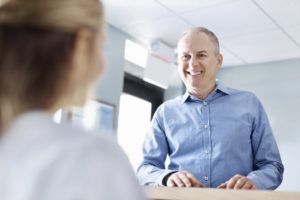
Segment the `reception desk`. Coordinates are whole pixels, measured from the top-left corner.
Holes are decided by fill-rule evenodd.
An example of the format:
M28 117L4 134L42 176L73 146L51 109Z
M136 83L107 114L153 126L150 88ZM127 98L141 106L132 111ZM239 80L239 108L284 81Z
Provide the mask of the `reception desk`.
M144 187L145 192L148 199L153 200L300 200L300 192L288 192L266 191L250 191L232 190L214 189L192 188L180 188L158 187Z

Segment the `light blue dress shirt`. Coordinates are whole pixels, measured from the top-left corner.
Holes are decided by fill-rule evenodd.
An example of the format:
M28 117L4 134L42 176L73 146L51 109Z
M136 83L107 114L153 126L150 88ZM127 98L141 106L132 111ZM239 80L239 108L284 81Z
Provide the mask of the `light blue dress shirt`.
M236 174L246 176L253 181L258 189L274 189L278 187L282 181L284 168L280 156L279 151L263 106L255 95L249 92L241 91L235 89L227 88L218 83L215 90L203 101L187 93L184 95L168 101L161 105L157 110L152 120L151 127L146 135L143 147L143 160L138 169L138 176L142 185L162 185L162 181L165 176L171 172L185 170L191 172L197 179L208 187L216 187L228 180ZM165 169L165 160L168 155L170 158L170 164Z

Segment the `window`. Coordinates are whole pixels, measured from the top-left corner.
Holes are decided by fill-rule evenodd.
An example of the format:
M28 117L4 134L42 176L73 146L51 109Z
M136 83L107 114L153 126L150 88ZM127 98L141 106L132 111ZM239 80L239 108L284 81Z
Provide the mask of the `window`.
M164 90L156 86L146 82L145 81L127 73L125 73L123 93L121 96L120 101L118 127L118 140L121 147L122 147L129 158L135 171L142 160L142 147L145 135L146 132L150 125L150 121L153 115L157 108L163 101L163 94Z
M125 47L125 59L141 67L145 68L146 66L147 59L148 55L148 52L146 48L141 45L138 44L130 40L126 40Z
M129 94L123 93L120 99L120 105L118 125L118 140L120 145L128 156L131 163L135 171L142 160L142 146L146 130L149 125L151 117L151 103L147 101Z

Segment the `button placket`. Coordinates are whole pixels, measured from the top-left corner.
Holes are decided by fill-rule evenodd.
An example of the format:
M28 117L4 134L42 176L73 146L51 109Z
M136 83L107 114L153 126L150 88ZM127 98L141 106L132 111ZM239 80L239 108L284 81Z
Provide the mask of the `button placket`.
M209 118L210 120L209 113L209 108L208 103L207 101L203 101L202 105L203 113L203 134L204 132L203 139L203 147L205 158L203 174L203 178L207 185L210 185L210 179L208 175L210 174L210 151L211 153L210 148L211 141L210 134L210 125Z

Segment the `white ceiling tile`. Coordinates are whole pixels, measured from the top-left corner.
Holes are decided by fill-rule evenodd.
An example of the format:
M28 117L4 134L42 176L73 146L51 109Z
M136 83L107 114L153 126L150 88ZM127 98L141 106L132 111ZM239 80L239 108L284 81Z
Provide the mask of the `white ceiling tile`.
M232 51L236 53L240 57L244 59L248 63L257 63L262 62L275 61L289 59L300 57L300 49L279 30L272 30L274 31L269 31L243 36L232 38L227 39L223 39L223 44Z
M184 0L186 1L178 0L156 0L171 9L173 11L178 12L176 13L181 13L198 9L206 7L214 6L218 4L224 3L232 1L236 1L234 0L200 0L202 1L196 0Z
M244 62L240 59L235 56L228 51L223 48L222 47L221 45L220 50L220 51L223 56L223 63L222 67L230 67L239 65L243 65L247 63Z
M227 48L221 49L224 56L224 67L253 63L300 57L299 50L296 45L282 32L278 28L268 17L265 13L261 11L260 7L273 19L300 45L300 0L183 0L140 0L136 1L128 0L103 0L106 12L107 21L114 26L129 34L141 43L145 45L156 39L175 47L178 39L184 30L190 27L191 23L197 26L204 26L212 30L219 37L221 46L222 44ZM169 8L176 13L170 12L167 8ZM182 18L186 19L185 22ZM259 5L258 7L255 2Z
M289 27L285 28L285 29L290 36L298 43L299 46L300 44L300 25L298 26Z
M213 7L208 7L208 8L183 14L182 16L196 26L204 26L210 29L214 32L221 38L240 35L250 33L272 29L276 27L274 23L260 10L249 0L240 0L218 5Z
M300 1L298 0L255 0L271 17L283 27L287 26L291 26L300 25Z
M163 17L170 16L171 14L169 11L154 1L152 0L125 1L123 0L104 0L103 2L106 12L106 20L111 24L117 27L121 27L131 25L138 25L144 22L154 20Z
M142 35L147 38L151 41L157 39L158 39L168 44L173 47L176 47L178 38L180 37L184 30L185 30L190 27L189 26L181 20L177 18L171 17L166 17L168 18L164 18L147 23L142 24L138 26L133 26L123 27L123 31L124 30L134 36L141 35Z

